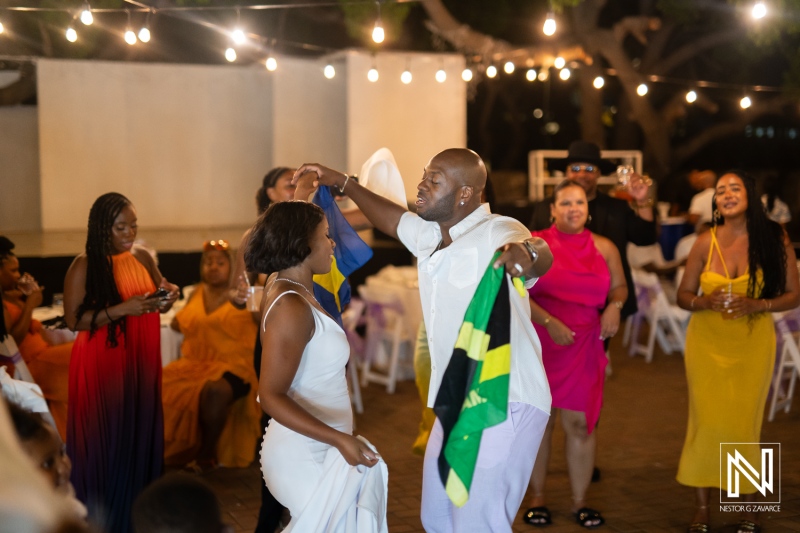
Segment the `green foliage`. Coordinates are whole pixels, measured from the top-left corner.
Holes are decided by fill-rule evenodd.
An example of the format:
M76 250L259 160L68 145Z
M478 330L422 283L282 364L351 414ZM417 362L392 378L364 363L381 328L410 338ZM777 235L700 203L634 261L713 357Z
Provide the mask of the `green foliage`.
M345 22L348 35L355 39L363 40L365 35L365 28L372 28L378 14L378 2L371 4L347 4L345 0L337 0L345 16ZM411 4L401 4L380 2L380 13L381 21L385 31L387 40L396 39L402 32L404 23L411 8Z

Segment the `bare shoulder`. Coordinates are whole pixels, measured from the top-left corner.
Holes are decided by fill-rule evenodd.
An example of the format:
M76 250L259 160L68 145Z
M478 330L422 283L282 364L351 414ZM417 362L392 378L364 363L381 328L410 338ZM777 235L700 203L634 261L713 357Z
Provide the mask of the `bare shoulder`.
M68 274L81 272L86 273L88 266L88 258L84 252L75 257L68 270Z
M606 257L613 252L611 251L617 251L616 245L609 239L593 232L592 231L591 236L596 247L604 257Z
M147 248L138 245L134 245L131 250L131 254L142 264L149 268L156 266L155 260Z
M263 318L264 328L280 335L301 333L307 331L309 327L313 327L313 317L311 306L305 298L296 292L285 291L276 294L265 302L267 313Z
M706 231L699 235L692 248L692 250L698 250L702 252L707 252L711 246L712 238L711 231Z

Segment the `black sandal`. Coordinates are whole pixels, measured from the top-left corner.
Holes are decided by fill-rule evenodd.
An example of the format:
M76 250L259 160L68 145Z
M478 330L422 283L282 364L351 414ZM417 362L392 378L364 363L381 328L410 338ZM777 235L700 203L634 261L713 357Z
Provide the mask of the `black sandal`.
M709 526L705 523L697 522L691 524L687 530L687 533L709 533Z
M577 523L583 527L589 529L594 529L604 524L605 520L599 512L593 509L587 507L583 507L573 514Z
M531 507L526 511L523 517L523 521L528 524L537 527L545 527L552 524L551 515L549 509L545 506Z
M741 520L738 524L736 529L737 533L761 533L761 526L752 521L748 520Z

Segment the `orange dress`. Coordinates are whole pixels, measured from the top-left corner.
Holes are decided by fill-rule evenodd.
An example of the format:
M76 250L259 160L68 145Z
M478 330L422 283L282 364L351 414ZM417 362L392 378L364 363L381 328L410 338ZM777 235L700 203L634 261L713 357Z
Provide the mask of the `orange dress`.
M40 333L44 326L38 321L32 319L27 334L18 346L21 355L35 381L41 388L62 440L66 440L69 380L69 368L73 342L50 346ZM10 318L12 324L19 320L23 311L19 306L7 301L3 301L5 312Z
M202 286L197 288L187 304L176 316L184 337L181 349L182 357L163 368L163 394L165 441L165 463L175 465L184 464L192 459L201 445L201 431L199 417L200 394L207 382L219 380L228 371L251 386L248 394L234 402L217 447L217 460L221 466L246 467L253 461L257 441L260 436L260 409L256 400L258 384L253 365L253 352L257 329L249 311L237 309L227 302L209 314L205 310Z

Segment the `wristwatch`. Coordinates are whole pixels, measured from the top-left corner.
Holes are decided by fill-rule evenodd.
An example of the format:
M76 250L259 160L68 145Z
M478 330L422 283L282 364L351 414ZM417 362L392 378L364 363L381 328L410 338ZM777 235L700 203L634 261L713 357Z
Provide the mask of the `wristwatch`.
M535 248L530 241L526 240L522 243L531 255L532 264L536 262L538 258L538 252Z

